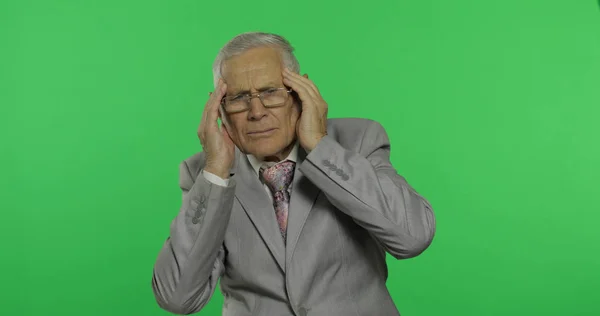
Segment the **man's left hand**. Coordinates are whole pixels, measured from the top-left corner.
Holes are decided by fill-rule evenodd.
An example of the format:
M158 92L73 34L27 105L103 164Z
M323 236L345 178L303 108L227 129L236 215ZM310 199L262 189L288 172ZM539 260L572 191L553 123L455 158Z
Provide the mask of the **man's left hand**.
M301 146L308 152L312 151L323 137L327 134L327 116L328 106L320 94L318 89L307 75L301 76L285 68L283 72L283 82L297 92L301 102L302 108L301 115L296 125L296 132Z

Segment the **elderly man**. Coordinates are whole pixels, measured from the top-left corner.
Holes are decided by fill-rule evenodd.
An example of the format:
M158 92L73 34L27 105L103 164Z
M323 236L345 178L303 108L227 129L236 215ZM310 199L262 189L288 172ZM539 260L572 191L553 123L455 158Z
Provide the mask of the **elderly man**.
M198 133L203 150L180 164L180 186L184 196L180 210L171 225L170 234L158 256L153 273L152 286L158 304L165 310L179 314L191 314L201 310L213 294L219 279L224 299L223 316L258 315L279 316L290 315L347 316L400 315L386 287L387 271L386 252L398 259L416 257L430 245L435 231L435 220L430 204L412 188L390 163L390 145L387 134L379 123L364 119L327 119L327 105L308 75L299 76L299 65L287 40L278 35L262 33L245 33L234 38L223 47L216 59L213 70L216 87L205 106Z

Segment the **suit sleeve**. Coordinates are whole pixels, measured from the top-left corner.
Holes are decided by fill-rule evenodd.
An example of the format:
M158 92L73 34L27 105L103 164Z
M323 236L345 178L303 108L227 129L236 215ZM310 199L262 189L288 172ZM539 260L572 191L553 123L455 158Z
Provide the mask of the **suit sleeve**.
M300 166L302 173L321 189L331 203L341 211L353 218L356 223L368 231L388 253L397 259L404 259L417 256L430 246L435 232L435 217L430 203L413 189L402 176L400 176L390 162L390 142L384 129L378 122L372 121L364 133L359 153L345 149L330 136L325 136Z
M183 193L183 199L179 213L171 224L170 234L160 251L153 270L152 286L153 292L159 306L165 310L177 314L190 314L200 311L206 304L214 293L217 282L224 270L224 262L226 253L223 244L226 229L231 213L234 198L235 180L230 180L226 186L221 186L207 180L201 171L195 180L184 161L180 166L180 186Z

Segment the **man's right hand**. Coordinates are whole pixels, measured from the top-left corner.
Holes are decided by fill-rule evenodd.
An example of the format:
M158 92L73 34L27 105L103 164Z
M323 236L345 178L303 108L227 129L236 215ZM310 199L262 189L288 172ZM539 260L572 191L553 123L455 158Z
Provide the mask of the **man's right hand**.
M220 116L219 109L220 103L226 92L226 84L220 78L214 93L211 93L209 99L206 103L198 130L198 136L205 154L206 162L204 170L224 179L229 178L229 171L232 166L234 160L235 146L224 124L218 125L218 119Z

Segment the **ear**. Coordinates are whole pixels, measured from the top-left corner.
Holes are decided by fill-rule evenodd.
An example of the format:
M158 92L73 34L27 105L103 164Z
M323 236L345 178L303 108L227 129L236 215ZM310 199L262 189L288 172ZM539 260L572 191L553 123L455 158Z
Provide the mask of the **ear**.
M219 106L218 113L218 118L221 122L221 124L225 126L226 128L230 127L228 126L229 124L228 119L224 113L223 112L222 106Z

